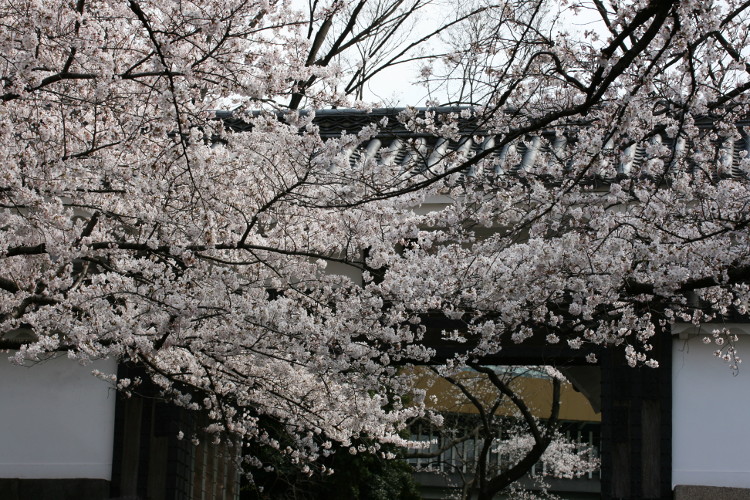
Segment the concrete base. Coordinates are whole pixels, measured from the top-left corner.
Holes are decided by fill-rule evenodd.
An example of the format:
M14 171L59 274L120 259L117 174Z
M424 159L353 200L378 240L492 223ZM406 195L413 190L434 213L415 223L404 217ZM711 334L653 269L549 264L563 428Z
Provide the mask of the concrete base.
M110 485L109 481L98 479L22 479L0 478L0 500L28 500L32 499L47 500L102 500L109 499Z
M678 485L674 491L674 500L750 500L750 489L706 486Z

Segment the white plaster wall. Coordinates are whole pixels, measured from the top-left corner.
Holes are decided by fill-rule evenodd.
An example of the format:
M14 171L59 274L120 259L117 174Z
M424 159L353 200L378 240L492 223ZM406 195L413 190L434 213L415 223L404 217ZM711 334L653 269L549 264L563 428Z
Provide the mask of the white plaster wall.
M102 360L84 367L62 356L28 367L15 366L0 358L0 478L93 478L110 480L114 434L115 395L109 384L91 375L93 368L108 373L116 373L116 361Z
M750 488L750 363L741 364L738 376L733 376L727 364L713 355L716 346L702 344L702 336L683 336L682 340L675 335L673 343L673 427L672 485L696 485L737 487ZM740 358L744 354L750 359L750 337L742 335L738 344Z

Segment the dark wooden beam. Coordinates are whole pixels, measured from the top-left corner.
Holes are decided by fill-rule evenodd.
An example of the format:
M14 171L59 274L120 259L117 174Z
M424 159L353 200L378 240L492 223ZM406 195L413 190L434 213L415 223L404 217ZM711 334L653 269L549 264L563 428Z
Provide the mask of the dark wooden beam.
M622 349L611 349L604 353L601 365L602 369L602 498L607 500L624 499L662 500L672 499L671 476L672 375L671 366L671 337L667 331L658 333L653 340L653 357L659 361L659 368L628 367Z

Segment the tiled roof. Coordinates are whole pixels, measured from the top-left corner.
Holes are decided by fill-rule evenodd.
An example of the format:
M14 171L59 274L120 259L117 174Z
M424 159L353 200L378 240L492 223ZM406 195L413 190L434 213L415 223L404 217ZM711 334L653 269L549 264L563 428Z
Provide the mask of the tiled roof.
M398 116L405 108L384 108L368 111L341 109L316 111L314 122L319 128L321 136L325 138L339 137L344 133L357 133L365 127L375 124L380 128L377 136L349 153L352 166L366 159L384 160L387 155L389 161L402 165L404 170L429 168L456 151L470 157L486 149L493 149L503 138L491 134L474 119L460 117L460 112L466 108L443 107L439 108L417 108L417 114L423 116L426 111L434 112L436 116L451 113L458 117L458 129L460 138L453 140L437 137L433 134L410 131L398 120ZM574 131L557 136L553 130L539 135L528 135L514 140L489 154L483 165L494 174L515 173L538 166L540 159L554 157L565 160L567 143L575 141ZM618 176L628 176L631 171L638 170L651 160L648 153L649 147L658 143L678 153L686 147L683 140L669 138L665 133L653 137L646 142L633 144L621 151L614 151L611 144L605 145L604 154L612 163L610 173ZM740 169L740 161L744 154L750 157L750 118L737 123L741 139L725 139L715 144L718 162L711 175L717 177L746 177L747 173ZM241 131L249 128L248 124L232 117L231 113L220 113L220 118L224 119L230 128ZM703 120L697 125L704 130L710 130L712 126L711 120Z

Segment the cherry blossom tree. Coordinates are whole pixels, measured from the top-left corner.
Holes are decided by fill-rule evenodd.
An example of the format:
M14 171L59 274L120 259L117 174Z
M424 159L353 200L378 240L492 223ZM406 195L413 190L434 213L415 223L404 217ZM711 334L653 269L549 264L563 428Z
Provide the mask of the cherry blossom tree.
M462 14L445 24L486 19L490 35L471 38L473 46L426 61L421 76L429 86L442 74L434 69L474 54L475 82L459 99L474 107L443 113L408 108L353 131L324 139L312 109L363 104L349 100L380 66L416 57L420 39L396 37L414 2L379 3L364 15L367 3L313 2L307 12L298 12L285 2L92 0L60 1L21 0L1 3L0 211L0 333L19 361L62 350L81 362L100 357L127 359L146 367L152 378L178 405L209 411L213 430L276 448L305 469L336 446L350 447L352 453L378 451L383 443L404 444L398 432L426 410L402 365L432 361L458 366L534 336L584 349L592 345L621 345L630 363L653 365L650 340L677 320L702 323L731 310L745 315L750 267L748 192L745 121L748 107L748 3L737 1L594 2L566 8L594 13L599 23L577 37L565 32L564 13L537 17L551 11L542 1L519 8L511 2ZM405 161L385 139L394 126L422 139L397 142L411 149ZM736 366L732 332L716 331L717 352ZM434 347L444 341L464 342L458 356L438 359ZM232 117L244 127L230 127L214 113L228 102L236 103ZM290 436L283 444L264 427L272 420ZM398 40L390 59L376 41ZM459 326L428 329L426 319ZM352 156L364 144L375 145L367 155ZM136 381L119 380L119 387L127 392Z
M598 470L599 462L591 445L578 443L560 433L561 386L568 382L560 372L550 367L513 367L483 366L471 362L469 370L452 373L432 367L431 377L424 377L429 382L445 381L448 385L442 388L440 404L445 416L453 409L454 424L444 426L441 441L428 450L418 449L407 456L423 459L422 464L429 470L442 464L445 470L457 476L461 499L493 499L498 493L510 494L515 498L547 498L549 485L544 481L550 477L572 479ZM531 392L522 383L533 377L549 379L549 387ZM539 420L540 410L529 402L533 399L549 402L550 409L543 422ZM517 482L524 477L531 479L540 496L525 490ZM544 463L545 472L536 476L529 474L540 461ZM456 424L456 415L463 416L464 425ZM467 419L466 408L476 413ZM471 440L471 446L462 445ZM475 425L466 426L467 420Z

